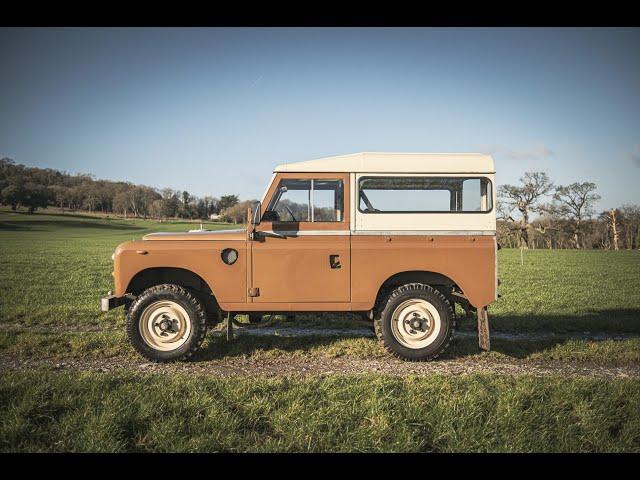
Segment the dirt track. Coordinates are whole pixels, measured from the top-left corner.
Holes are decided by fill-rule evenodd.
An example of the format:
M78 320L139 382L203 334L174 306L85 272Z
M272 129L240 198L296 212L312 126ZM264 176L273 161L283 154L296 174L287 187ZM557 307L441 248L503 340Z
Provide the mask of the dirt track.
M530 374L536 376L544 376L555 375L602 378L627 377L640 378L640 366L608 367L593 365L579 365L556 362L534 363L522 361L470 360L445 360L422 363L403 362L392 358L384 359L328 358L317 357L311 358L284 358L260 359L236 357L225 359L165 364L157 364L125 357L117 357L101 359L71 359L62 361L49 359L15 359L4 356L0 358L1 365L0 371L42 368L60 371L74 371L115 372L125 370L131 370L143 373L175 373L179 372L227 377L240 376L258 376L275 377L292 375L309 376L318 376L340 374L356 374L375 373L401 376L414 375L420 376L437 374L454 375L462 375L474 373L489 373L501 375Z
M122 356L96 359L80 358L63 359L30 357L18 359L5 354L0 356L0 371L27 370L42 368L57 371L74 371L113 372L128 370L143 373L170 373L181 372L225 377L242 376L254 376L277 377L293 375L310 376L375 373L400 376L441 374L448 375L464 375L474 373L488 373L502 375L530 374L536 376L555 375L600 378L640 378L640 365L628 365L617 367L558 361L536 361L507 358L503 359L474 357L436 360L432 362L405 362L391 357L366 359L346 356L338 358L319 355L312 356L262 357L238 356L165 364L151 363L137 356ZM236 329L236 335L275 335L289 337L316 335L332 337L372 337L373 333L367 328L325 328L269 327L257 329ZM568 334L515 334L494 332L492 337L513 340L532 340L572 338L598 340L631 338L636 335L625 334L592 334L588 332ZM9 330L44 331L52 332L50 328L14 327ZM76 333L107 330L82 328L68 330ZM475 337L475 332L456 332L457 337ZM219 331L212 335L225 335Z
M234 328L234 335L265 336L274 335L282 337L317 336L326 337L375 337L370 327L343 327L337 328L274 326L275 327L251 328ZM516 341L529 340L566 340L570 339L599 341L606 340L621 340L640 336L639 334L619 332L572 332L566 333L544 332L521 332L517 333L497 331L491 331L491 338ZM102 325L72 326L34 326L19 324L0 324L0 331L30 332L41 333L88 333L111 332L123 332L123 326L106 327ZM476 338L477 334L472 330L457 330L454 336L465 338ZM222 329L209 334L224 336Z

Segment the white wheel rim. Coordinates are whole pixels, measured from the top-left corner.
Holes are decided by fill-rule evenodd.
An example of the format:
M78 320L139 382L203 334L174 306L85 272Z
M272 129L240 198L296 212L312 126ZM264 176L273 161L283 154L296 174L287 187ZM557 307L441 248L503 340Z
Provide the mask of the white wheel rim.
M411 299L403 302L393 311L391 322L391 329L394 336L397 341L404 346L411 349L419 349L424 348L433 343L438 336L442 326L441 317L434 305L423 299Z
M146 307L140 318L139 325L140 334L147 345L159 351L171 351L176 349L183 345L187 340L191 332L191 320L185 309L177 303L169 300L162 300L153 303Z

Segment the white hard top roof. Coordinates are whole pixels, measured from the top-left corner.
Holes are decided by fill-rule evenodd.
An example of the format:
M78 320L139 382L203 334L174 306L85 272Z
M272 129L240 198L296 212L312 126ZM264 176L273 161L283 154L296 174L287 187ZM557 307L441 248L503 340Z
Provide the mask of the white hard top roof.
M474 153L393 153L363 152L345 155L335 156L306 161L282 164L275 168L274 172L324 172L335 173L339 172L368 173L479 173L490 174L495 172L494 161L490 155Z

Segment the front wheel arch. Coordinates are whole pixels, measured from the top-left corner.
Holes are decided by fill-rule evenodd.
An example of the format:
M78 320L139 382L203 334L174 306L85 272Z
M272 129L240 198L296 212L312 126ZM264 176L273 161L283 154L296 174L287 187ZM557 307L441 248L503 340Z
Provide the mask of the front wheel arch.
M155 286L166 284L176 285L186 289L199 298L204 304L208 319L211 324L219 323L220 319L220 308L214 293L210 285L198 274L190 270L174 267L152 267L139 271L129 282L125 292L135 297L138 296L148 289ZM128 312L131 302L125 303L125 311Z

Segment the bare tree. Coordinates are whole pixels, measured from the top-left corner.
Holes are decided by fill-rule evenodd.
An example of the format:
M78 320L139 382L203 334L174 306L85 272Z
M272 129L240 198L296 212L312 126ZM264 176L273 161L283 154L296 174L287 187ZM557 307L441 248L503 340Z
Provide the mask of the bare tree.
M548 195L553 188L553 184L545 172L526 172L519 180L522 185L518 186L506 184L499 187L498 193L506 211L504 219L516 222L512 215L517 210L520 214L519 242L521 247L527 248L531 245L529 232L530 226L530 214L542 211L540 202L545 195Z
M572 222L574 229L574 242L576 248L582 248L582 243L581 238L583 223L584 219L590 217L593 213L595 203L601 198L598 194L594 193L597 188L596 184L591 182L575 182L567 186L558 186L555 191L553 198L560 203L561 212L565 214Z
M624 237L625 248L629 249L640 248L640 206L636 205L625 204L619 209Z
M250 200L246 201L237 203L232 206L226 208L220 212L221 217L226 221L236 223L236 224L243 223L247 221L246 217L248 208L249 208L258 200Z
M619 250L619 235L618 231L617 210L612 208L608 213L609 224L612 234L612 238L614 250Z

